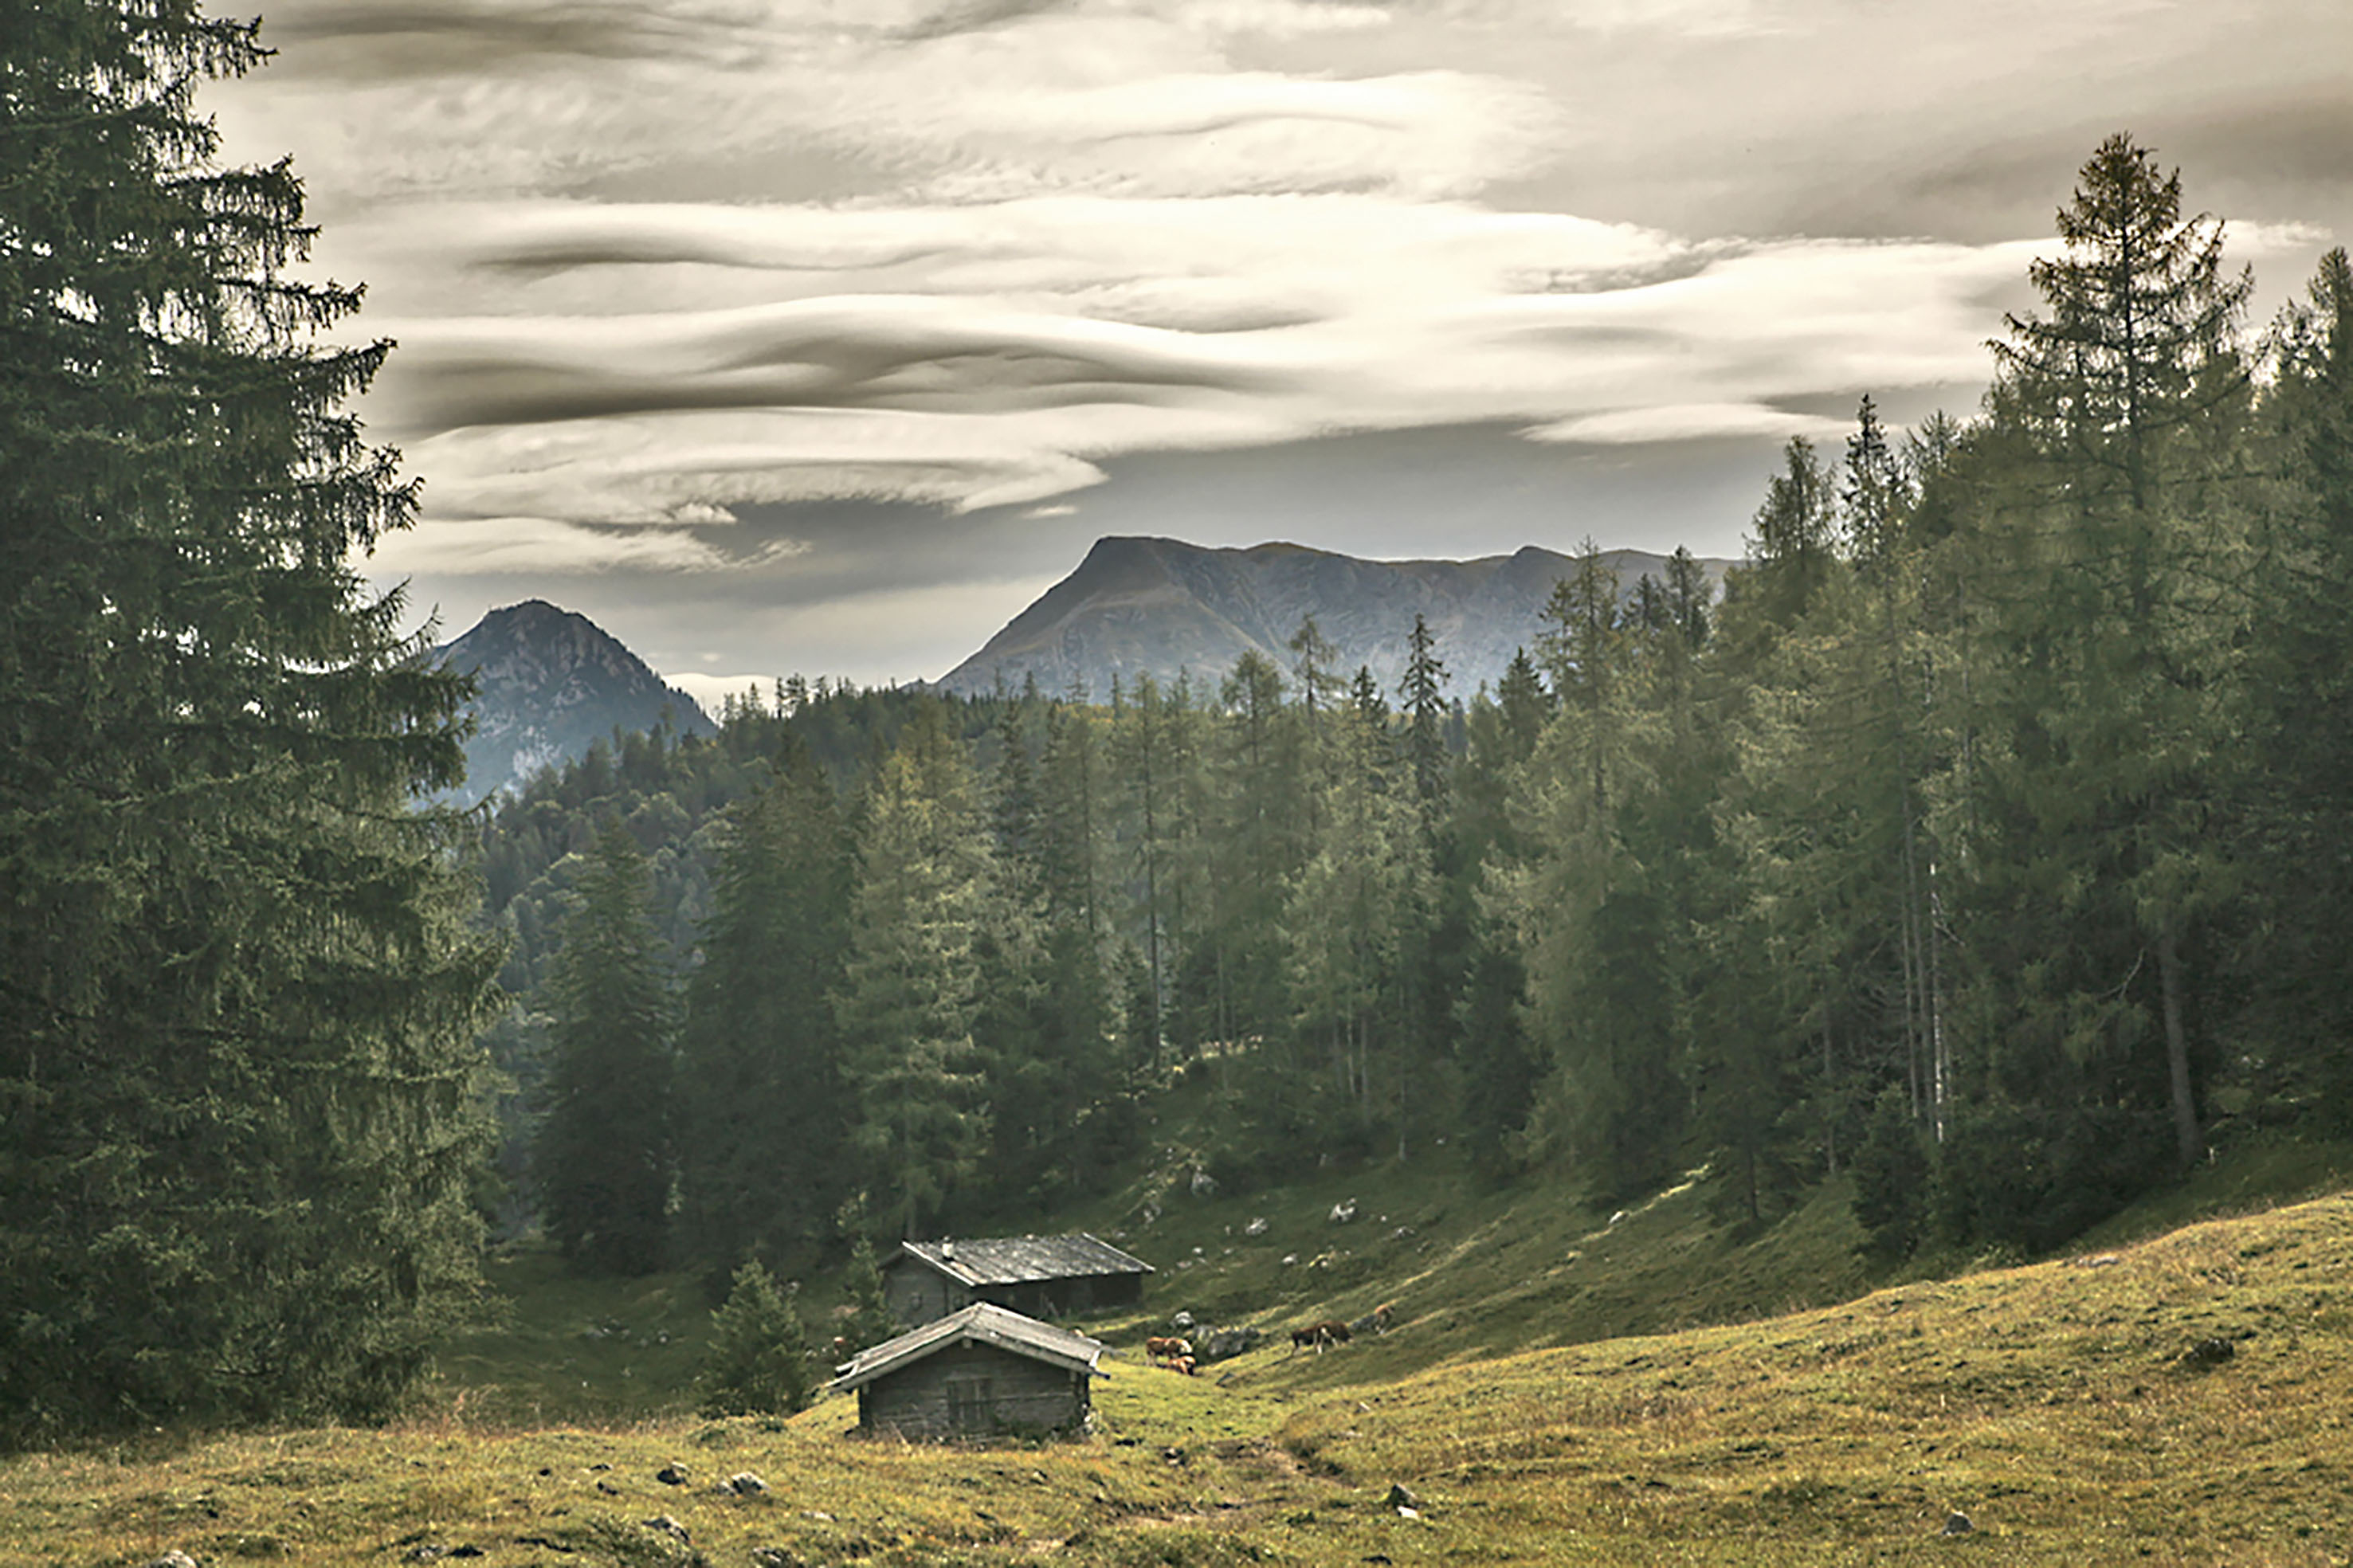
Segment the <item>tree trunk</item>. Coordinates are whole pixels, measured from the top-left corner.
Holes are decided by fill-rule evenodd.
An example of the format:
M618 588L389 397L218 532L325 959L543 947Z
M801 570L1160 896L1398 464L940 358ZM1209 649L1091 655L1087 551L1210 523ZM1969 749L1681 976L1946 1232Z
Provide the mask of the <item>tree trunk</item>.
M2181 1172L2188 1173L2204 1156L2205 1148L2194 1098L2182 1005L2182 974L2176 934L2169 927L2159 935L2157 945L2178 1161Z

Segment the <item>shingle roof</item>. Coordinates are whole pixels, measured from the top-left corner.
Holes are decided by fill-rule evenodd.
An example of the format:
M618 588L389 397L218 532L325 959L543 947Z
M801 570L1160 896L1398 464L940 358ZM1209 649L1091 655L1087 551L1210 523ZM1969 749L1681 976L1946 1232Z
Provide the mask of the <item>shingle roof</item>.
M912 1256L965 1286L1016 1284L1066 1279L1155 1272L1151 1266L1090 1235L1082 1233L1069 1236L965 1239L903 1243L898 1256Z
M1100 1342L1049 1325L989 1303L978 1302L865 1351L839 1369L828 1389L846 1392L954 1345L981 1343L1070 1370L1107 1376L1096 1364L1107 1347Z

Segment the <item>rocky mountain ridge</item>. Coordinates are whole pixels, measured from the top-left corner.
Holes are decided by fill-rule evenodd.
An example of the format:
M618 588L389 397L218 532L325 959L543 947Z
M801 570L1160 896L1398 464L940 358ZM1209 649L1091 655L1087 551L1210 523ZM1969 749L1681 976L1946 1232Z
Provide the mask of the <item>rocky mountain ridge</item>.
M1530 544L1511 554L1467 560L1374 561L1282 542L1242 548L1207 548L1168 539L1113 536L1099 540L1081 565L935 684L961 695L1019 689L1033 678L1041 693L1106 699L1114 676L1128 685L1145 673L1165 685L1187 674L1197 687L1214 688L1244 651L1254 649L1287 669L1293 663L1286 646L1307 616L1338 652L1336 667L1344 676L1366 667L1385 691L1394 693L1405 669L1408 636L1418 614L1425 618L1450 673L1450 693L1462 697L1498 679L1516 649L1533 645L1554 585L1575 570L1574 557ZM1665 556L1623 549L1604 553L1623 595L1645 574L1664 580ZM1720 584L1726 562L1703 561L1712 583Z

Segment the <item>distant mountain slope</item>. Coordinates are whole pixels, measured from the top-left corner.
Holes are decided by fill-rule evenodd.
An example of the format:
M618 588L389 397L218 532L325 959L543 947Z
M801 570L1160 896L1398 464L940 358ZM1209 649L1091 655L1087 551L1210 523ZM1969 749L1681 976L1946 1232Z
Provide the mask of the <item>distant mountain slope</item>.
M679 734L710 735L716 730L691 697L667 685L629 649L583 616L533 599L490 612L470 632L434 651L435 662L476 674L480 688L474 708L480 728L466 747L469 777L459 796L469 803L519 786L543 765L584 754L592 742L618 729L625 732L652 730L666 718Z
M1394 693L1407 661L1406 641L1417 613L1426 617L1451 675L1450 693L1465 696L1499 678L1516 647L1533 645L1552 587L1575 568L1573 558L1537 547L1472 561L1372 561L1284 543L1215 550L1157 538L1107 537L1097 542L1082 563L937 684L965 695L1021 687L1031 676L1048 696L1082 691L1100 701L1115 674L1124 684L1147 672L1165 684L1188 670L1196 685L1212 688L1247 648L1290 668L1286 645L1307 615L1338 651L1342 674L1367 666L1385 691ZM1624 595L1645 574L1664 578L1664 557L1633 550L1606 552ZM1711 580L1720 584L1725 562L1706 561Z

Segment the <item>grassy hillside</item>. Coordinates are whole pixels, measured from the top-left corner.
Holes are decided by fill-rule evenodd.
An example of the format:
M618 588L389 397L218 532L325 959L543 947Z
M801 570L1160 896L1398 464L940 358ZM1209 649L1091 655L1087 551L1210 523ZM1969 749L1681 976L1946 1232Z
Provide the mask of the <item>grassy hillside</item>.
M848 1438L852 1405L833 1399L789 1422L672 1420L533 1429L476 1426L459 1411L385 1432L313 1431L0 1461L0 1563L130 1564L177 1547L203 1563L417 1561L470 1547L495 1563L775 1563L1015 1564L1046 1554L1085 1563L1806 1563L1979 1561L2015 1563L2342 1564L2353 1495L2353 1311L2340 1288L2353 1264L2353 1197L2339 1194L2025 1267L1900 1285L1841 1304L1738 1324L1482 1357L1477 1325L1423 1310L1376 1345L1295 1358L1273 1348L1191 1380L1121 1358L1097 1393L1101 1431L1082 1443L988 1449L925 1448ZM772 1488L754 1499L715 1489L747 1469ZM690 1547L640 1521L666 1516L685 1529ZM675 1460L689 1481L664 1486L655 1473Z

